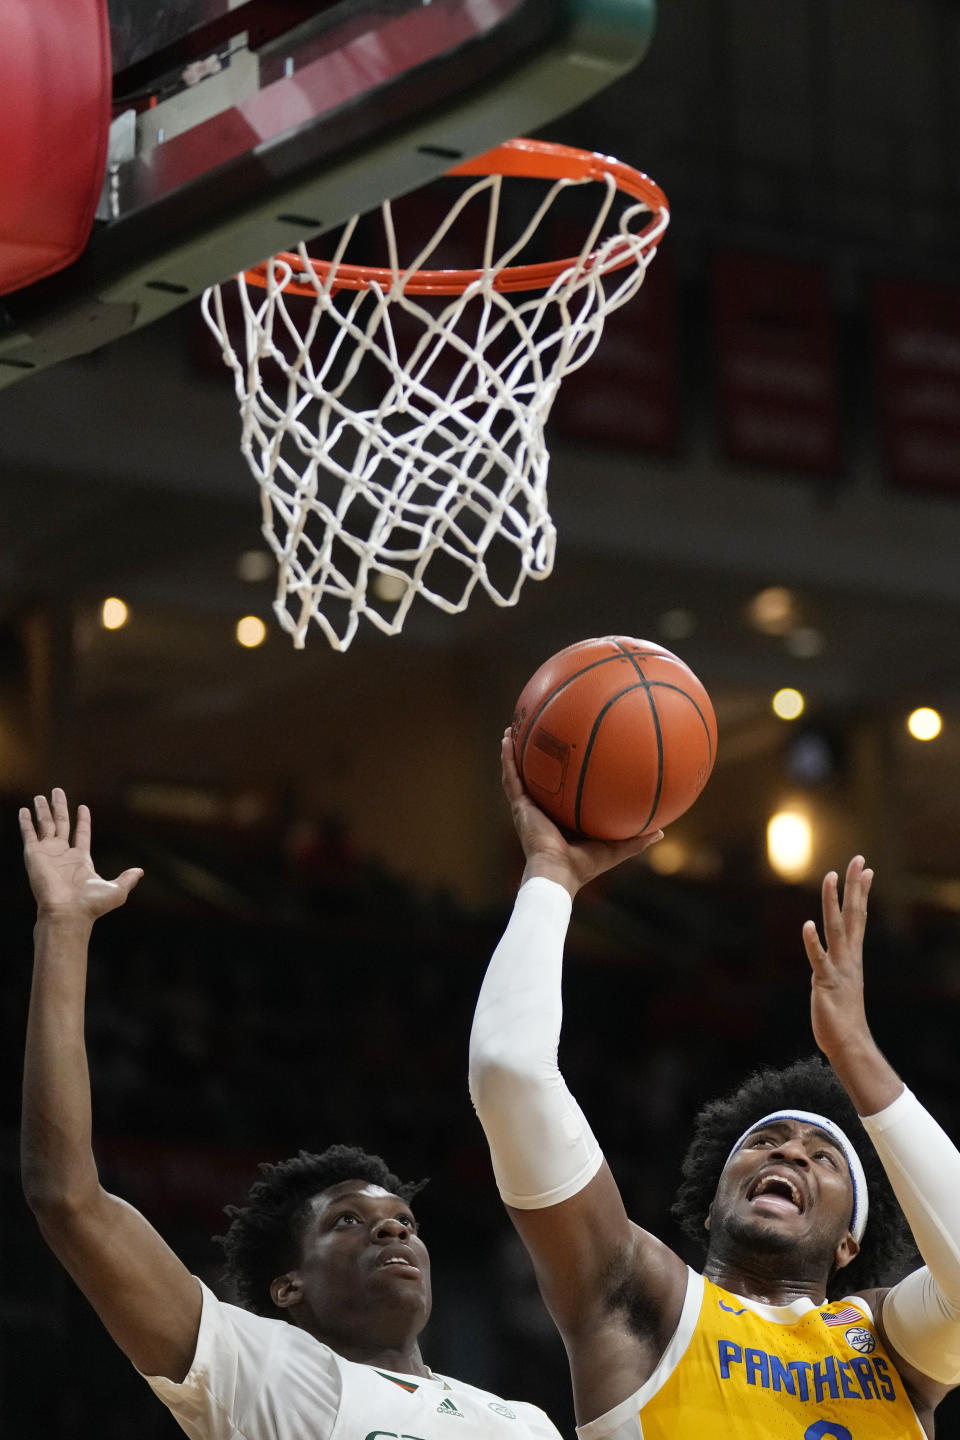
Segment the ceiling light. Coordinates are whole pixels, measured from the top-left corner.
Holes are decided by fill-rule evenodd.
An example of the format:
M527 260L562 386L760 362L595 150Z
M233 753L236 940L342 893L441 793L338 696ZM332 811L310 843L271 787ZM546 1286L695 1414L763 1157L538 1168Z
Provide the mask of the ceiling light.
M914 710L907 719L907 728L910 734L917 740L926 741L932 740L940 734L942 727L942 720L940 715L935 709L928 707L921 707Z
M791 687L784 687L777 691L772 698L771 705L774 712L780 720L789 721L797 719L803 712L805 708L805 700L801 692Z
M688 860L688 851L686 846L680 841L671 837L666 837L648 850L648 861L652 869L659 875L674 875L683 870Z
M767 827L767 852L770 865L783 879L801 879L808 870L812 856L813 840L812 826L806 815L794 810L776 812L769 820Z
M237 559L235 568L237 577L245 583L259 583L269 578L273 575L275 567L273 557L268 551L256 549L243 552Z
M238 620L236 627L236 638L239 644L246 648L256 648L266 639L267 629L265 624L259 616L249 615Z
M100 613L101 626L109 630L116 630L123 627L129 618L129 609L125 602L117 597L109 597L102 602Z
M792 591L782 586L773 586L758 592L749 602L746 608L747 617L751 625L762 633L775 636L781 636L796 628L797 614L797 606L796 597Z

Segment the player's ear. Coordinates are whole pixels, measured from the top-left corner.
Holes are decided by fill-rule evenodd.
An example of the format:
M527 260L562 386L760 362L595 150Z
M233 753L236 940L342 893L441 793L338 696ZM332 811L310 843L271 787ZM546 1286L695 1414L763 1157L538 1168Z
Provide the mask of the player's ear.
M704 1227L708 1232L711 1227L712 1212L713 1206L713 1201L711 1203L704 1221Z
M837 1248L835 1254L836 1269L842 1269L849 1265L857 1256L860 1252L860 1245L851 1232L847 1231Z
M303 1283L298 1271L286 1273L276 1278L271 1282L270 1289L271 1298L275 1306L281 1309L291 1309L303 1301Z

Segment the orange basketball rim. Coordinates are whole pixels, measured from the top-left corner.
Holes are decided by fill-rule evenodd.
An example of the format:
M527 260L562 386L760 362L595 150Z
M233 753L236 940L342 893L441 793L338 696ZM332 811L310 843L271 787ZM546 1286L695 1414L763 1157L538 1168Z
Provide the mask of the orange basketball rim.
M644 173L610 156L554 143L518 137L447 171L448 176L499 176L556 181L614 183L618 191L641 203L652 214L648 223L633 239L654 248L669 218L669 202L660 187ZM578 256L527 265L503 267L491 278L484 268L401 271L352 263L336 265L335 290L366 290L374 286L387 290L400 278L404 292L419 295L459 295L486 276L494 291L507 292L546 289L565 272L576 266L580 275L597 262L595 254L581 261ZM292 275L283 287L287 293L309 297L316 294L316 280L304 274L302 256L291 252L283 252L244 272L248 283L265 288L269 271L279 263L289 267ZM603 261L605 273L637 262L634 250L624 241L622 257L607 249ZM310 257L310 264L321 283L327 280L335 262Z

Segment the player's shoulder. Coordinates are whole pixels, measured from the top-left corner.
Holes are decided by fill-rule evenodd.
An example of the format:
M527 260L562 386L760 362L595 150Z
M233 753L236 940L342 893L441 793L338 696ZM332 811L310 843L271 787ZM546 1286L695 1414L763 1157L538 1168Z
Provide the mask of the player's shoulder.
M261 1315L215 1294L213 1290L201 1280L203 1303L200 1333L220 1334L231 1333L245 1348L265 1351L295 1353L300 1351L314 1357L320 1352L336 1360L335 1352L319 1340L283 1319Z
M833 1302L834 1305L845 1306L853 1306L866 1313L868 1319L873 1323L879 1323L881 1315L883 1302L891 1287L870 1287L845 1296L840 1300Z

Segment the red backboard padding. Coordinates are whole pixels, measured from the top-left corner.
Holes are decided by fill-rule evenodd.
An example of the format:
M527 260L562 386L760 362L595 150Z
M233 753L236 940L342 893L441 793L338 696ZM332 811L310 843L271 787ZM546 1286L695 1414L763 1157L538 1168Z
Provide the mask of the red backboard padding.
M89 237L104 175L111 117L111 69L107 0L4 0L0 54L0 295L19 289L64 268L82 252Z

